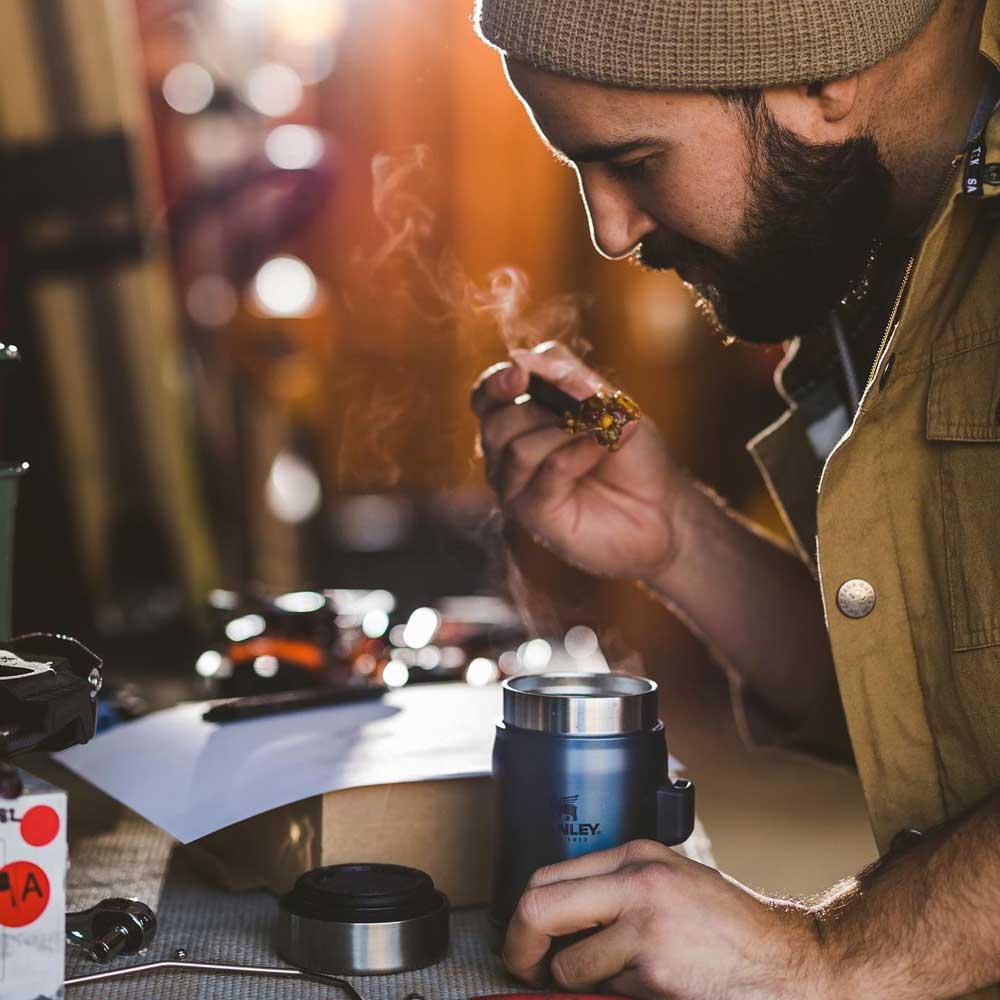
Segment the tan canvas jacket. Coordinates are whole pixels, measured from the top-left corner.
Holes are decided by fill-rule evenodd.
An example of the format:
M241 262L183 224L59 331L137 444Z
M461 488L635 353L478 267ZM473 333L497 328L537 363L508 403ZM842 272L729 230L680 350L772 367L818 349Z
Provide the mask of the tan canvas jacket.
M979 193L969 193L970 152L958 162L913 266L895 328L883 350L852 426L821 468L794 407L749 445L799 547L809 556L816 555L827 621L850 739L878 847L884 853L898 830L928 828L962 813L1000 787L1000 113L995 111L985 133L985 155L978 171ZM1000 0L989 0L982 37L982 53L1000 68ZM781 377L800 376L809 362L806 348L792 347ZM817 714L835 715L835 706L817 706ZM980 994L1000 998L1000 988Z

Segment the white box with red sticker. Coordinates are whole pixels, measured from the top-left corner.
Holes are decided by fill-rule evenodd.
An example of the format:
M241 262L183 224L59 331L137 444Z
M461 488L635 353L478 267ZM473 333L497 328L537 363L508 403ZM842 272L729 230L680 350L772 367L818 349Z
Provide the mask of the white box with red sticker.
M0 799L0 999L5 1000L35 1000L62 997L65 965L65 879L67 864L66 818L68 801L64 792L24 772L19 772L24 785L22 794L16 799Z

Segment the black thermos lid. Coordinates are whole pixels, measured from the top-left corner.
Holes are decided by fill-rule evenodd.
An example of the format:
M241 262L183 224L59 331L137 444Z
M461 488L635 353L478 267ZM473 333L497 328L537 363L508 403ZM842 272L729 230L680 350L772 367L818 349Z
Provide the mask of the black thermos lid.
M354 923L390 922L411 919L432 912L440 907L442 896L436 889L430 876L419 870L398 865L369 863L333 865L314 869L299 876L293 888L282 901L284 907L297 915L320 920Z
M297 967L330 974L381 974L421 968L443 959L447 953L449 933L449 900L436 888L429 874L396 864L357 863L320 867L300 875L291 891L280 900L277 940L279 954Z

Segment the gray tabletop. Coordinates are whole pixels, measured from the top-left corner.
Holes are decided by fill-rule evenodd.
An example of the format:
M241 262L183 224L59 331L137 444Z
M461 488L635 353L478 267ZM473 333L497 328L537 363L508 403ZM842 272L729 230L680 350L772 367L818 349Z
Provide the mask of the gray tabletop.
M69 909L83 909L109 896L135 895L157 910L159 932L147 954L117 961L113 968L172 958L177 948L184 948L188 961L275 967L283 967L272 947L272 932L277 910L276 898L267 892L227 893L204 882L187 863L184 854L168 836L134 814L75 782L61 782L70 788L71 861L68 885ZM431 1000L446 1000L518 990L517 984L508 977L487 944L485 910L456 910L452 916L449 958L428 969L398 975L353 978L351 982L364 1000L402 1000L413 991ZM66 1000L189 1000L207 996L216 1000L294 998L309 1000L342 996L336 987L299 980L270 979L257 976L165 971L67 987ZM712 864L709 842L700 825L682 851L692 858ZM94 964L72 948L67 951L67 979L107 969ZM100 815L99 823L78 822L74 833L74 809L80 817Z

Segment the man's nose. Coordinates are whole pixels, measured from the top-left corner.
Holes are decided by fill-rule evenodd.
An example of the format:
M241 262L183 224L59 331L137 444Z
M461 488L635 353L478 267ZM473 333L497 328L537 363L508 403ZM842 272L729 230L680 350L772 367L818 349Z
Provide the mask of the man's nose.
M580 190L589 219L592 240L599 253L610 258L620 258L628 255L643 239L657 228L657 222L639 207L622 184L610 178L586 174L579 170Z

